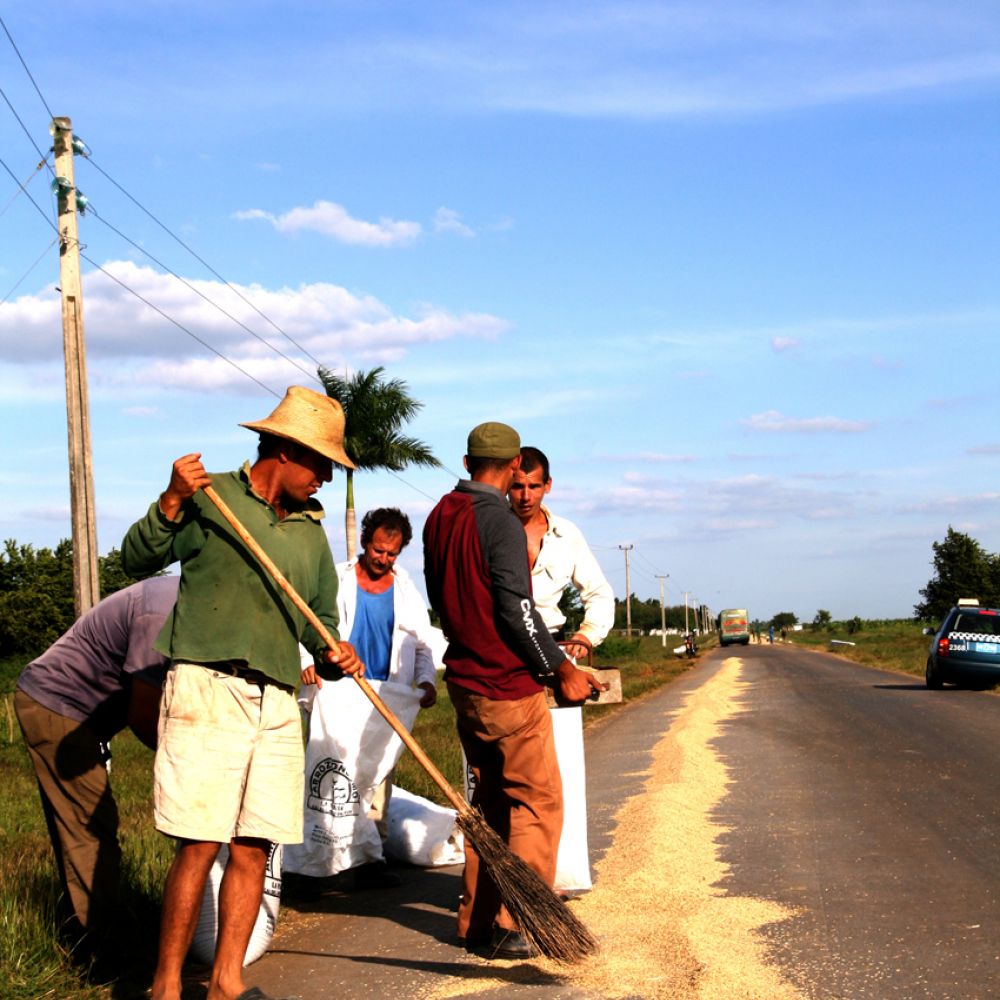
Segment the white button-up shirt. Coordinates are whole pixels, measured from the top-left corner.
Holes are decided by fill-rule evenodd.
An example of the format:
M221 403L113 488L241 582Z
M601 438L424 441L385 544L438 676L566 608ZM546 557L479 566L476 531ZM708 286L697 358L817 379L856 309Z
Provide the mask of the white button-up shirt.
M541 508L547 519L548 527L531 574L533 598L545 625L552 632L565 625L565 616L558 606L565 587L571 583L579 592L585 611L584 621L577 631L596 646L607 636L614 624L615 605L613 591L579 529L571 521L553 514L543 503Z

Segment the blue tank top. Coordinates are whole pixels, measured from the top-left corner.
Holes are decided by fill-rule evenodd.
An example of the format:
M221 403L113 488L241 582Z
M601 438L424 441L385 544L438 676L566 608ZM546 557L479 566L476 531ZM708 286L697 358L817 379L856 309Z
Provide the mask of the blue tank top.
M382 681L388 678L394 621L393 586L379 594L368 593L359 586L357 590L357 605L349 641L354 647L366 668L365 675L368 679Z

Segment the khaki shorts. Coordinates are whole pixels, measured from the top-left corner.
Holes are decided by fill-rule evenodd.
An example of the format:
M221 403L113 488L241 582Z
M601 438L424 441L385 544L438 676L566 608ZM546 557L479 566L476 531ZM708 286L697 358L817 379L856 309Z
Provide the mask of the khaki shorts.
M261 685L196 664L176 662L166 677L160 711L158 747L154 767L154 812L156 828L167 835L190 840L226 843L237 837L261 838L276 843L300 843L302 839L304 762L300 714L292 690L273 684Z

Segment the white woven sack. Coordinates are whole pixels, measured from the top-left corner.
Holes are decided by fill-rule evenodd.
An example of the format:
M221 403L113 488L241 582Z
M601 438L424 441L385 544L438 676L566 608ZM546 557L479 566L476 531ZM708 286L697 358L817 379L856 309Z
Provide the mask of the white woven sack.
M256 961L267 951L274 933L280 908L282 857L282 845L272 845L265 873L264 890L260 907L243 962L244 966ZM209 966L214 959L218 930L218 899L219 889L229 856L228 845L222 845L207 879L198 922L189 952L192 957Z
M460 864L464 859L463 836L456 826L456 810L435 804L427 799L409 792L394 785L389 803L388 818L388 838L385 846L386 852L396 860L422 867L430 867Z
M317 691L303 691L299 704L311 704L309 735L305 756L304 843L285 847L283 869L303 875L322 878L382 858L381 840L375 823L367 816L376 788L394 766L403 750L402 742L355 683L347 679L326 683ZM422 693L406 685L384 680L370 685L407 729L411 729L417 714Z
M553 724L553 733L563 789L564 818L557 858L557 867L554 889L567 892L584 892L592 887L590 868L587 823L586 774L582 725L582 709L578 707L549 709ZM474 777L462 752L465 799L471 803L475 784Z

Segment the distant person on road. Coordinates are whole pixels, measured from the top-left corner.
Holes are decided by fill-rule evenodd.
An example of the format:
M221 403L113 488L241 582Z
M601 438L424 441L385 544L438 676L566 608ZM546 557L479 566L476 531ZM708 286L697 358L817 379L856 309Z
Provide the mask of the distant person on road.
M769 644L774 644L774 635L775 633L773 624L768 629L768 640Z
M614 625L614 594L581 532L571 521L553 514L543 501L552 488L549 462L545 454L536 447L521 447L521 465L515 472L508 494L513 509L524 529L527 540L533 599L546 627L557 640L567 640L563 650L578 662L588 658L593 648L602 642ZM573 833L586 839L586 795L585 770L577 748L582 744L582 712L580 708L556 708L551 710L563 787L564 813L576 817L582 828ZM567 586L575 586L584 609L583 621L570 637L565 635L566 616L558 605ZM568 882L557 871L556 889L566 894L575 894L592 888L589 872L580 871Z
M242 425L261 434L257 459L238 470L208 475L196 452L174 461L168 487L126 534L121 550L125 572L143 576L180 560L181 578L177 603L157 639L156 649L171 659L162 697L154 775L154 816L157 829L180 841L164 889L158 963L151 992L152 1000L180 1000L182 967L196 924L208 875L223 842L229 844L229 857L219 889L218 940L206 1000L231 1000L244 993L243 962L262 898L265 870L272 843L293 844L302 841L304 761L300 714L293 694L300 678L300 641L318 658L350 674L364 669L348 642L332 652L272 580L202 489L210 484L336 638L336 576L315 493L332 478L332 462L354 467L343 449L344 417L338 402L311 390L293 385L269 417Z
M110 741L127 726L148 746L155 749L160 692L169 661L152 646L175 601L179 578L162 576L131 585L105 598L79 619L62 637L23 669L14 692L14 706L33 767L64 896L59 907L66 911L61 933L79 961L113 958L116 943L111 934L118 896L121 854L118 838L119 817L109 780Z
M521 460L519 434L504 423L488 422L470 431L464 463L471 480L463 480L432 509L424 528L425 577L430 604L439 614L448 643L445 678L456 712L458 733L475 782L473 805L482 808L485 819L504 839L510 848L548 884L552 885L563 815L562 792L551 721L541 681L558 684L567 701L583 702L600 684L566 657L549 633L532 599L525 531L505 499ZM466 837L462 898L458 910L458 934L470 951L489 945L491 957L526 958L537 954L504 907L492 878Z
M369 511L362 520L360 557L337 565L340 628L365 664L365 676L371 681L388 681L421 689L420 708L430 708L437 701L437 672L431 646L431 623L424 600L407 572L395 562L412 538L412 527L406 514L396 508L380 508ZM388 869L384 859L354 868L355 888L386 888L401 885L400 875ZM378 788L369 815L376 822L383 842L388 836L387 816L392 784L392 772ZM303 684L319 684L313 704L315 710L326 698L337 698L336 685L324 686L311 666L302 673Z

